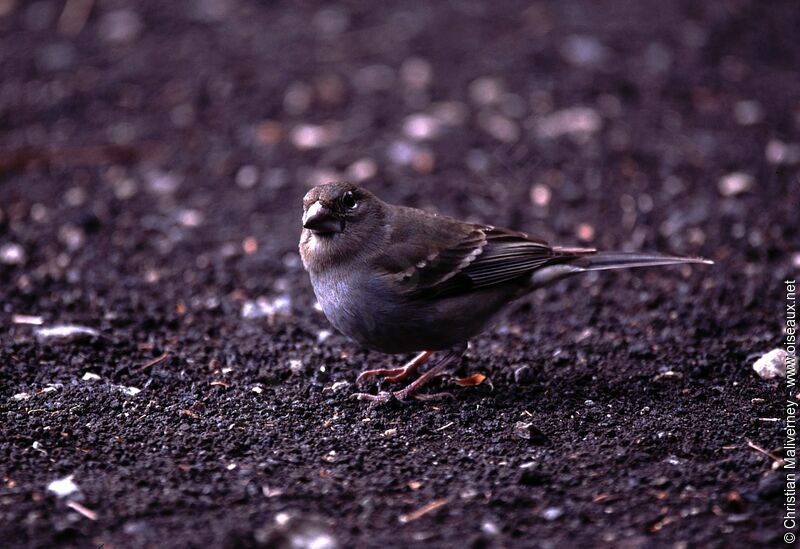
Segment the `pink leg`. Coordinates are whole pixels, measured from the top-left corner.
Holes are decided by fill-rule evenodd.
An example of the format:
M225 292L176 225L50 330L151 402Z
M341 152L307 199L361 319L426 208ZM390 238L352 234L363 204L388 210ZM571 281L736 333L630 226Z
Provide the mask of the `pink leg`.
M360 385L370 378L377 376L382 376L384 381L391 383L401 381L414 374L419 367L432 355L432 351L424 351L403 366L399 368L366 370L359 375L355 383Z
M460 358L466 349L466 345L448 351L445 356L426 372L421 375L418 379L411 383L401 390L389 392L384 390L376 395L365 393L355 393L351 397L364 401L369 401L381 403L385 403L392 399L405 400L411 397L421 400L433 400L453 396L446 393L431 395L418 395L419 390L432 379L438 376L449 366Z

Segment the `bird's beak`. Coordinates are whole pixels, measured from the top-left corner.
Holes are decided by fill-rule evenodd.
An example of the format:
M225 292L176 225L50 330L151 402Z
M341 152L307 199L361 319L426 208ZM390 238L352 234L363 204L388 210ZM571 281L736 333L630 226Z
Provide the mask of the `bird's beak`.
M343 228L343 222L327 207L318 201L309 206L304 215L302 221L303 227L317 233L335 233L342 232Z

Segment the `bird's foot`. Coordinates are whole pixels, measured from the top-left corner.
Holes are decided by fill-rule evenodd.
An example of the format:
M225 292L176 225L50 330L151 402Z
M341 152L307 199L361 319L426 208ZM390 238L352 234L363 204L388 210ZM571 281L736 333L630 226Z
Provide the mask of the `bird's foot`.
M401 381L414 374L419 367L431 356L432 352L426 351L420 354L403 366L398 368L378 369L367 370L361 373L356 380L356 384L360 385L371 378L376 377L382 377L384 381L392 383Z
M459 346L449 351L429 370L424 373L417 379L399 391L382 391L375 395L367 393L356 393L350 398L378 403L386 403L393 400L404 401L410 398L415 398L419 400L439 400L453 396L448 393L420 394L420 389L434 378L442 374L448 366L460 358L466 346ZM421 354L408 364L405 368L413 367L415 369L432 354L428 352Z

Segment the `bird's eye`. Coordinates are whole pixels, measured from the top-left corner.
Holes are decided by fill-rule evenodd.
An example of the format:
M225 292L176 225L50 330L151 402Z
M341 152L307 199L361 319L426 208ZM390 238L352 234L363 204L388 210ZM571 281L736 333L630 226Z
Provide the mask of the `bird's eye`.
M357 200L355 196L352 192L346 191L342 197L342 204L348 209L354 209L357 205Z

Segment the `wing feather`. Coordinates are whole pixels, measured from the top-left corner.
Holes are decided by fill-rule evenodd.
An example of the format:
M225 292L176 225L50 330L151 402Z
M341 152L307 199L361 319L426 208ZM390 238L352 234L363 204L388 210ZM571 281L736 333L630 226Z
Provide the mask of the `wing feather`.
M390 253L384 255L391 263L382 266L403 295L410 297L441 297L463 293L506 283L527 276L536 269L559 260L563 256L545 242L522 233L483 225L466 224L445 218L430 215L423 220L415 219L414 231L395 230L390 243ZM407 227L407 223L397 223L402 227ZM405 212L401 209L398 215L403 216Z

